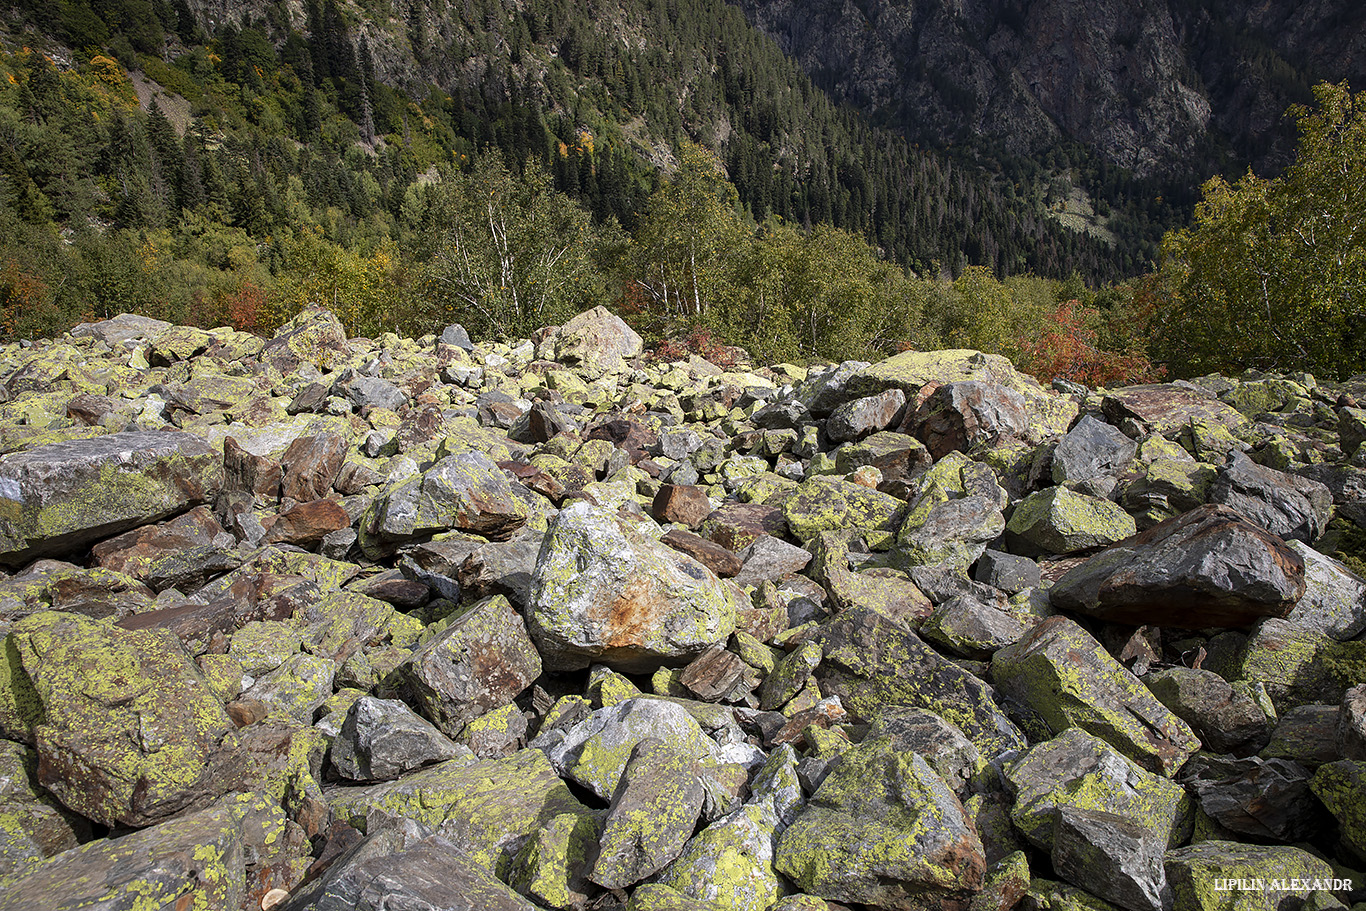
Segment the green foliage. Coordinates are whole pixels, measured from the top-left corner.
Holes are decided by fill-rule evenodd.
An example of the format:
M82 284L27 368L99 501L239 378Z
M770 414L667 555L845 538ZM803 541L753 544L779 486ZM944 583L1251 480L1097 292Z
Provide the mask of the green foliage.
M558 323L592 305L601 287L593 259L598 238L587 212L569 198L550 187L550 177L537 165L529 161L520 177L511 173L497 153L479 157L470 172L447 173L436 183L412 189L404 205L406 218L443 226L442 239L424 274L429 303L422 316L433 327L460 320L472 331L487 337L527 338L537 327Z
M1366 93L1353 96L1345 84L1316 87L1317 109L1296 108L1300 139L1296 161L1281 177L1268 180L1249 173L1233 185L1217 177L1207 183L1192 228L1170 233L1164 241L1161 278L1170 297L1156 343L1156 356L1181 375L1255 368L1269 370L1307 369L1322 375L1345 376L1366 370L1366 165Z

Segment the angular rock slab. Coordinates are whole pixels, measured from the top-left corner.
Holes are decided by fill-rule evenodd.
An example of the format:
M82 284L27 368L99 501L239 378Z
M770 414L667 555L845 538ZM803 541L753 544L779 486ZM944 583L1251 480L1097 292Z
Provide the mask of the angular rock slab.
M343 777L355 781L384 781L396 779L405 772L460 755L456 745L400 701L379 699L366 695L357 700L349 710L331 749L332 762Z
M365 830L370 814L401 820L406 819L436 830L457 843L476 865L490 872L504 873L524 839L564 813L590 818L594 815L574 797L540 750L527 749L505 759L475 761L458 758L406 775L398 780L370 786L338 788L326 794L332 811L352 825Z
M1055 820L1059 807L1090 808L1123 817L1154 833L1164 846L1181 840L1191 806L1183 788L1168 779L1139 767L1096 737L1072 727L1050 741L1038 744L1006 767L1003 775L1014 798L1010 816L1016 828L1035 845L1050 853L1054 848Z
M1119 815L1076 807L1063 807L1058 810L1051 858L1056 872L1066 880L1130 911L1161 911L1171 903L1163 862L1167 844L1138 823Z
M366 553L378 557L398 544L418 537L452 529L471 532L504 541L526 523L528 509L515 495L507 478L494 462L481 453L460 453L443 459L419 477L410 478L386 489L366 511L360 522L360 543Z
M717 748L688 711L677 703L643 695L595 711L568 731L565 737L547 750L548 759L562 775L589 789L606 801L613 797L637 745L646 740L656 740L670 745L676 752L699 763L714 764L717 760Z
M809 803L778 839L775 867L807 893L842 902L856 902L899 911L918 910L936 901L966 900L981 887L986 866L981 841L954 793L918 754L894 750L889 739L879 737L848 750L812 796Z
M400 669L419 710L448 736L456 737L467 722L509 703L541 674L542 662L521 618L502 594L483 600L452 621L444 630L420 647Z
M214 806L114 839L98 839L56 856L0 888L0 911L70 911L93 908L123 909L172 908L238 909L250 903L258 908L261 897L253 893L247 871L248 861L259 867L282 858L287 866L292 859L298 873L285 879L290 887L301 876L303 865L296 854L293 858L271 857L298 847L298 839L287 837L289 824L278 806L272 806L253 794L230 796Z
M845 611L823 626L817 637L825 655L815 674L823 694L839 696L845 708L860 718L874 719L885 706L900 705L931 710L959 728L984 756L994 757L1004 751L1026 747L1025 737L996 705L990 686L939 654L913 632L865 607Z
M1285 543L1304 560L1306 587L1304 595L1285 618L1289 621L1303 627L1319 630L1337 640L1349 640L1366 630L1366 582L1338 561L1320 553L1297 539Z
M1327 486L1317 481L1258 465L1241 453L1235 453L1227 467L1217 475L1211 486L1211 502L1226 505L1272 533L1286 539L1296 539L1311 543L1317 540L1326 528L1332 511L1333 497Z
M992 678L1003 694L1033 711L1055 734L1075 726L1096 735L1145 768L1167 776L1176 771L1201 745L1188 725L1163 706L1142 683L1075 622L1063 616L1053 616L1034 626L1021 640L994 653L991 666Z
M623 888L636 883L657 872L678 856L690 838L703 805L704 791L695 759L677 751L661 741L646 739L637 744L624 770L605 822L599 845L599 855L589 876L592 881L607 888Z
M1301 849L1288 846L1263 846L1211 839L1168 852L1165 863L1167 878L1172 889L1175 911L1299 911L1309 893L1304 891L1266 889L1274 878L1288 884L1292 879L1333 881L1334 869L1325 861ZM1241 884L1246 884L1246 888L1228 888Z
M68 807L107 826L145 826L212 800L232 785L219 774L235 742L234 725L177 640L166 630L127 631L78 615L44 611L27 617L14 626L10 637L41 711L32 730L39 754L39 782Z
M320 882L283 907L284 911L357 911L361 909L400 908L410 911L535 911L536 907L493 876L463 853L460 845L438 835L404 838L387 831L366 840L331 866Z
M158 521L204 503L217 494L223 483L223 457L198 436L180 432L136 431L55 443L11 455L0 461L0 564L17 565L38 557L72 552L92 542L147 523Z
M529 596L527 623L548 670L576 670L598 662L626 672L651 672L663 664L682 664L713 645L723 644L736 627L736 605L728 587L697 561L642 534L612 513L578 500L560 511L552 522L539 554Z
M1074 483L1121 471L1132 459L1137 449L1137 444L1112 425L1100 421L1087 414L1059 441L1053 455L1052 477L1055 484Z
M1208 504L1161 523L1111 547L1068 572L1049 592L1053 605L1111 622L1139 625L1148 624L1194 629L1209 627L1248 627L1264 617L1285 617L1306 592L1305 563L1299 553L1278 538L1226 507Z

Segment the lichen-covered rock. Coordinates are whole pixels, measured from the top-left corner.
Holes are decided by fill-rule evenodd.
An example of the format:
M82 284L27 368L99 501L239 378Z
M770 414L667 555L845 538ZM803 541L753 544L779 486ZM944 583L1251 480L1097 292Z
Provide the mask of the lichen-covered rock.
M1277 538L1226 507L1210 505L1194 509L1113 546L1068 572L1048 593L1055 606L1113 622L1178 626L1183 628L1248 627L1263 617L1285 617L1305 592L1304 562L1300 555Z
M555 359L567 364L578 366L586 374L594 377L623 368L625 360L638 356L643 349L642 339L623 320L603 307L599 306L574 317L555 330L551 338Z
M894 748L902 752L914 752L924 757L931 766L961 797L972 787L981 785L988 765L977 749L957 727L931 711L901 706L890 706L877 715L869 729L868 738L889 737Z
M1274 534L1287 539L1296 539L1311 543L1315 542L1325 530L1332 511L1332 493L1320 482L1279 471L1256 464L1239 452L1216 477L1211 486L1211 501L1228 506Z
M1143 464L1135 477L1122 487L1119 497L1120 504L1135 517L1137 527L1142 530L1202 505L1208 501L1210 487L1216 475L1216 469L1211 465L1197 462L1181 451L1184 459L1158 458Z
M657 872L674 860L690 838L702 807L704 794L696 758L676 751L665 742L645 738L634 747L612 799L599 842L599 852L588 878L605 888L622 888L636 883Z
M889 388L901 388L911 400L927 383L952 384L967 381L978 381L1009 389L1022 397L1033 414L1036 430L1042 436L1064 433L1078 414L1075 400L1048 392L1032 377L1020 372L1004 357L971 350L956 349L936 351L906 351L865 367L852 375L847 384L850 397L873 394Z
M1190 725L1203 744L1217 753L1230 753L1242 747L1259 748L1265 744L1275 720L1266 711L1245 682L1235 687L1213 671L1177 666L1154 672L1144 677L1143 682L1156 697L1175 714Z
M1117 425L1128 419L1137 422L1146 430L1170 437L1189 427L1192 422L1206 422L1227 428L1243 426L1247 422L1236 410L1205 392L1185 386L1173 384L1147 384L1111 390L1103 399L1102 409L1107 419Z
M1178 769L1201 745L1188 725L1155 699L1146 687L1075 622L1063 616L1053 616L1034 626L1021 640L996 652L991 663L992 678L1005 696L1032 710L1055 734L1075 726L1099 737L1147 769L1168 775Z
M728 816L712 823L690 840L679 855L656 879L660 884L675 889L681 894L706 903L720 911L768 911L781 893L778 875L773 865L775 840L779 821L770 802L748 804Z
M568 730L562 740L547 750L548 759L562 775L589 789L605 800L610 800L615 793L637 744L648 739L667 743L679 754L703 765L719 762L717 747L704 733L687 709L675 702L657 698L641 696L599 709Z
M1034 421L1027 398L1009 387L981 381L961 381L938 386L917 408L912 418L916 436L937 459L956 451L965 453L1018 441L1039 442L1040 434L1032 433Z
M260 357L285 376L310 374L316 377L319 370L331 368L349 358L352 352L343 326L336 316L319 306L305 309L278 329L272 338L268 340Z
M1278 711L1306 703L1338 703L1346 690L1341 678L1330 671L1323 660L1323 654L1336 643L1321 632L1294 624L1286 620L1267 618L1257 624L1234 659L1229 672L1229 677L1262 684Z
M406 775L397 780L369 786L336 788L326 794L331 809L342 819L365 831L370 820L406 819L440 831L455 842L479 867L498 875L506 875L523 840L563 814L590 818L594 815L575 798L539 750L523 750L505 759L484 760L454 759Z
M1359 859L1366 860L1366 761L1343 759L1320 766L1310 783L1313 791L1338 821L1344 843L1354 851Z
M921 902L965 900L981 887L985 868L981 841L954 793L918 754L897 751L886 738L866 741L845 753L792 824L779 836L775 867L805 892L825 898L907 911L925 906Z
M893 496L833 477L817 476L803 482L783 506L783 514L793 535L800 541L808 541L821 532L849 528L894 531L899 527L906 503Z
M839 696L845 708L860 718L872 719L889 704L929 709L958 727L984 756L994 758L1003 751L1025 747L1025 738L997 706L992 688L924 643L915 633L866 608L857 608L843 612L820 629L818 636L825 655L815 674L823 694Z
M36 863L78 846L92 837L89 822L66 809L37 784L37 753L26 746L8 741L0 741L0 881L28 872Z
M584 906L593 887L587 881L586 875L591 854L596 851L601 827L593 817L573 814L564 814L555 817L530 837L514 858L507 882L518 892L529 897L539 904L560 911L570 911Z
M547 668L558 670L579 669L597 661L624 671L652 671L664 663L680 664L714 645L723 644L736 629L736 606L730 590L715 575L691 558L632 529L616 515L579 500L560 511L552 523L539 554L529 596L527 623Z
M331 761L343 778L355 781L385 781L392 780L411 770L460 755L456 745L400 701L363 696L352 704L331 747Z
M39 556L72 552L94 541L177 514L207 501L223 486L222 457L199 437L182 432L134 431L46 445L5 457L0 463L0 563L18 565Z
M450 529L457 529L483 535L496 540L507 539L527 521L528 509L514 494L509 481L493 461L479 453L462 453L444 458L420 476L407 479L390 486L374 501L360 521L360 544L366 552L377 556L415 538Z
M1134 519L1111 501L1074 492L1064 487L1053 487L1030 495L1016 506L1006 527L1007 539L1013 550L1031 556L1050 554L1067 554L1108 546L1131 536L1137 531Z
M19 674L38 706L31 732L40 755L39 783L70 808L104 825L144 826L211 801L233 785L219 773L235 744L232 722L171 633L160 631L127 631L77 615L45 611L26 618L14 626L10 637L22 665L10 671Z
M479 602L455 618L447 627L420 647L399 670L419 710L448 736L457 737L466 722L509 703L540 675L543 663L528 634L523 620L504 596L498 595Z
M1163 847L1181 841L1191 809L1183 788L1170 780L1141 768L1099 739L1078 728L1069 728L1053 739L1037 745L1005 767L1004 776L1014 801L1010 813L1013 824L1029 841L1047 852L1053 851L1056 810L1062 806L1096 810L1120 816L1154 833Z
M1366 761L1366 683L1362 683L1347 690L1339 707L1335 724L1334 743L1342 758L1353 760Z
M971 659L988 660L995 651L1020 640L1027 628L1009 613L970 595L961 595L939 605L919 628L920 635L951 654Z
M1288 846L1258 845L1209 839L1167 853L1165 864L1168 881L1173 890L1175 911L1299 911L1313 888L1294 888L1293 880L1331 883L1335 878L1333 868L1325 861L1302 849Z
M1002 512L1009 498L990 467L953 451L914 482L909 493L910 504L897 535L897 555L903 564L912 566L948 564L965 569L978 559L991 541L999 537L1007 525Z
M287 890L301 879L308 860L307 843L279 809L255 794L227 796L215 805L118 838L96 840L53 857L0 888L0 911L30 911L37 908L70 911L80 908L140 909L144 908L235 909L261 903L260 879L251 868L271 867Z

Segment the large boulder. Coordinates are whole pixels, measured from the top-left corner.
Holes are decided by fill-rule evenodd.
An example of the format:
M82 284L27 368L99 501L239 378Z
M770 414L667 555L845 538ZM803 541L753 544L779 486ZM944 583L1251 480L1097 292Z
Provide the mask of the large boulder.
M1133 421L1143 430L1171 437L1195 423L1203 422L1227 428L1241 427L1247 421L1231 406L1221 402L1209 393L1189 385L1179 384L1148 384L1121 388L1110 391L1103 399L1102 410L1109 421L1118 425L1126 421Z
M529 595L527 623L548 669L572 671L598 661L623 671L652 671L664 663L682 664L714 645L723 644L736 627L736 604L728 587L696 560L638 532L616 514L579 500L562 509L553 521L541 547Z
M985 757L994 757L1007 750L1025 747L1025 738L995 704L993 690L986 683L943 656L921 640L914 632L864 606L844 611L824 625L817 636L825 655L815 674L824 695L838 695L844 707L859 718L871 720L890 705L908 706L931 710L958 727Z
M1054 734L1076 726L1102 739L1145 768L1166 775L1175 772L1201 745L1188 725L1163 706L1142 683L1075 622L1059 614L1036 624L1021 640L994 653L991 666L992 678L1003 694L1034 713Z
M467 531L504 541L526 522L529 510L514 493L511 484L498 466L484 454L470 452L447 456L422 474L391 485L372 503L360 520L360 542L363 549L376 557L393 551L399 544L450 529Z
M1020 372L1005 357L964 349L935 351L906 351L854 372L847 383L847 390L850 398L878 393L890 388L898 388L906 393L908 400L915 400L922 388L929 384L954 384L962 382L979 382L1010 390L1021 397L1032 414L1033 432L1045 436L1065 432L1077 415L1077 405L1073 399L1048 392L1036 379Z
M205 908L220 909L259 908L271 888L293 889L310 861L308 842L299 826L289 820L280 807L259 793L229 796L212 806L115 839L98 839L62 853L0 887L0 911L75 911L79 909Z
M774 865L805 892L841 902L855 902L902 911L967 901L982 885L986 865L981 840L953 791L918 753L897 751L889 738L875 738L848 750L779 839Z
M1211 501L1228 506L1272 533L1283 538L1313 543L1324 533L1331 515L1333 500L1330 490L1323 483L1256 464L1243 454L1235 453L1227 467L1217 475L1211 486Z
M1250 626L1262 617L1285 617L1306 591L1304 559L1281 540L1226 507L1206 505L1166 521L1113 546L1068 572L1049 592L1053 605L1113 622L1194 628Z
M161 520L208 501L223 486L223 457L197 436L182 432L134 431L50 444L8 456L0 462L0 564L18 565L40 556L70 553L98 540L150 522Z
M451 621L448 626L421 646L399 670L421 712L451 738L458 735L467 722L509 703L541 674L541 658L528 635L523 619L511 606L506 597L499 594L476 604Z
M38 782L67 806L106 826L145 826L209 802L232 786L223 771L231 765L235 739L233 722L171 633L157 630L130 631L74 614L42 611L15 624L9 641L19 656L23 681L37 703L31 731L40 759Z
M626 361L639 355L643 349L643 340L623 321L604 307L600 306L575 316L553 331L553 349L555 359L567 364L577 366L588 375L595 376L621 369Z

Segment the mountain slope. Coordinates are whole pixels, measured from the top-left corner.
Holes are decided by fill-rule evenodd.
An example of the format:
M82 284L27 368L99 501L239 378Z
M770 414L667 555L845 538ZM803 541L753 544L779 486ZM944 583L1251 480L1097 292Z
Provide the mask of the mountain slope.
M1037 158L1064 140L1079 143L1109 164L1183 180L1224 163L1273 167L1284 163L1291 135L1282 115L1289 104L1309 101L1308 85L1320 80L1366 82L1366 8L1353 0L1193 0L856 0L736 0L753 22L796 58L821 87L913 137L932 142L997 144L1010 154Z

